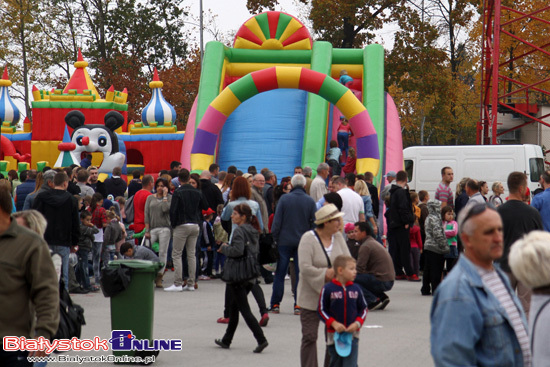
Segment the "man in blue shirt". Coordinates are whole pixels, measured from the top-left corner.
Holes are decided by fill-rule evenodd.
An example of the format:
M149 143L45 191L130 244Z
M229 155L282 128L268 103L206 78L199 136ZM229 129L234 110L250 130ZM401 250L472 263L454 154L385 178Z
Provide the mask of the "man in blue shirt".
M540 183L544 190L543 192L536 195L533 198L531 205L539 211L542 218L544 230L550 231L550 172L546 171L542 173L540 179Z
M431 320L431 353L436 366L529 366L531 358L525 317L519 301L511 288L506 275L493 262L503 255L503 227L501 217L495 209L484 204L475 203L465 207L461 212L459 218L459 229L465 251L456 265L435 292L430 316Z

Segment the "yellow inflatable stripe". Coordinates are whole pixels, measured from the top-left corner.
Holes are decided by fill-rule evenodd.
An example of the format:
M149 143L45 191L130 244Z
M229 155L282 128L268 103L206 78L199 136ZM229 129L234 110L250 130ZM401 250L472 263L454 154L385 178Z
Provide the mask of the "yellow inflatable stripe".
M349 89L340 99L336 104L336 107L346 116L348 120L365 110L365 107L361 103Z
M289 37L299 29L303 26L296 20L297 19L292 18L285 30L279 39L280 42L282 43Z
M291 64L269 63L229 63L228 61L226 72L228 76L235 76L239 77L247 75L249 73L260 70L275 66L288 66L297 67L310 68L310 64Z
M98 98L99 96L99 94L94 84L86 70L84 70L85 78L88 89L92 91L92 94L95 94Z
M224 58L224 62L222 68L222 72L220 81L219 92L217 93L221 93L223 90L225 83L225 77L228 70L228 68L230 65L230 64L227 59L228 58Z
M266 39L255 17L253 18L252 18L244 24L247 28L251 30L262 42L266 41Z
M300 76L301 70L300 68L292 67L276 67L277 82L280 89L281 88L298 89L299 85Z
M307 49L305 50L310 50L311 48L310 40L308 39L304 39L299 41L288 45L283 47L284 50L302 50Z
M255 43L245 39L239 36L236 41L235 44L234 48L247 49L261 49L263 48L259 45Z
M207 170L212 163L214 163L214 156L205 154L197 153L193 153L195 154L191 154L190 161L192 170Z
M211 106L226 116L228 116L239 106L241 102L234 94L229 88L225 88L214 100L211 104Z
M357 159L356 166L357 173L363 174L367 172L372 172L375 177L378 174L380 163L379 159L369 158L359 158L361 159Z
M345 70L347 71L349 76L353 78L360 79L362 79L363 75L363 66L361 65L349 64L333 64L331 68L331 77L338 79L340 78L340 74L341 70Z

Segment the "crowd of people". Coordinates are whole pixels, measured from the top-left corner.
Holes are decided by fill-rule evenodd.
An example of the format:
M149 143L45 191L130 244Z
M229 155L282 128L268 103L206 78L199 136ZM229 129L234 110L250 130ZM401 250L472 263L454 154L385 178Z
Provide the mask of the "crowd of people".
M31 330L24 325L35 314L37 335L53 336L58 318L56 270L69 293L99 292L102 268L115 258L143 259L164 263L155 280L155 286L167 292L196 292L199 282L221 277L226 283L223 315L216 322L228 325L224 336L214 342L222 348L229 349L241 314L257 341L254 353L261 353L269 344L262 330L270 321L270 315L281 312L286 280L289 276L293 298L289 307L302 324L301 366L317 366L318 322L327 323L325 366L357 365L359 332L368 311L382 311L388 306L395 281L421 282L420 295L433 295L431 349L436 366L459 365L539 366L549 359L541 339L549 332L543 325L550 312L546 310L550 271L544 261L550 252L543 247L550 228L550 171L541 174L541 192L531 198L525 174L513 171L507 179L508 197L504 197L504 184L495 181L490 197L487 182L463 177L453 193L453 168L442 167L441 180L432 200L428 191L409 192L406 171L388 171L384 177L388 182L382 190L375 187L373 173L355 174L349 159L354 159L354 150L333 141L325 162L318 165L314 179L312 167L295 167L293 176L279 179L266 167L259 172L251 165L245 173L232 166L222 172L216 163L199 174L189 172L176 161L155 177L134 171L128 184L117 167L102 183L95 166L23 171L0 181L0 247L0 263L21 270L0 284L2 310L14 308L3 300L8 293L23 315L20 326L0 315L1 335L30 336ZM277 245L277 264L259 267L258 254L269 235ZM252 293L259 309L259 318L253 315L246 294ZM268 305L259 281L272 285L271 298ZM174 270L174 284L165 284L164 273ZM17 353L3 351L0 359L17 358ZM532 301L536 316L526 323ZM49 253L61 259L56 269ZM22 250L8 247L23 241ZM30 229L20 231L15 222ZM537 329L537 340L528 341ZM244 266L245 261L252 261L254 266ZM346 163L341 161L342 152L346 155ZM34 312L27 307L30 299ZM534 276L532 268L540 269Z

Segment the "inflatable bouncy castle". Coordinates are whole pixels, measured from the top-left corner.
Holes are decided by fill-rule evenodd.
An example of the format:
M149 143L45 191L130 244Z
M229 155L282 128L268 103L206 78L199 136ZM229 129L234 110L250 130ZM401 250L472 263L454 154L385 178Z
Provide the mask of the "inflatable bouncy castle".
M313 42L308 30L298 19L285 13L269 11L253 16L243 24L237 33L232 48L217 42L210 42L206 45L197 97L190 112L185 133L176 131L175 110L162 95L162 84L156 71L149 85L152 90L151 100L141 113L141 122L127 121L128 95L125 89L118 91L111 85L102 99L86 69L88 65L79 51L73 74L64 89L40 90L33 86L32 124L26 119L21 130L16 129L19 114L7 91L11 84L5 71L0 83L0 117L2 124L2 138L1 169L18 169L22 167L61 166L79 164L84 155L92 153L92 163L100 167L101 172L109 174L114 166L122 164L124 173L136 169L156 175L161 169L167 169L173 160L180 160L185 167L198 172L216 161L224 171L231 164L244 171L251 165L261 168L268 167L280 177L291 175L295 166L310 166L314 170L323 161L330 141L336 140L341 117L348 119L352 134L350 143L357 151L357 173L369 171L378 176L377 183L383 188L382 173L403 169L401 130L396 108L391 98L384 90L384 51L381 45L373 44L361 49L334 49L328 42ZM339 78L344 69L349 77L345 84L339 83Z
M232 164L244 171L250 164L259 168L268 167L280 177L291 175L295 166L309 166L315 169L324 159L330 140L335 140L341 115L348 119L353 135L351 143L357 150L357 172L371 171L376 175L389 170L403 169L401 131L396 108L390 96L384 92L384 51L381 45L374 44L361 49L335 49L327 42L313 42L307 29L299 20L285 13L269 11L252 17L242 25L235 37L233 49L218 42L209 42L206 47L198 95L189 118L180 159L183 165L195 171L206 169L213 162L220 164L222 171ZM337 81L343 69L354 80L344 86Z
M63 167L79 163L85 154L93 154L92 163L99 167L99 172L109 175L114 167L122 166L124 175L128 170L138 169L145 173L156 173L169 167L171 161L178 158L181 152L184 132L178 132L174 122L176 116L174 108L162 96L162 83L155 68L153 80L148 84L153 91L152 97L142 113L142 122L127 121L128 97L126 90L116 91L113 86L108 89L104 98L100 96L91 78L86 69L88 65L79 50L74 72L64 89L43 90L33 87L32 124L26 118L22 131L16 129L19 118L19 111L9 96L7 89L11 84L5 71L0 83L0 117L2 121L2 169L6 171L10 169L20 170L29 168L40 169L45 166Z

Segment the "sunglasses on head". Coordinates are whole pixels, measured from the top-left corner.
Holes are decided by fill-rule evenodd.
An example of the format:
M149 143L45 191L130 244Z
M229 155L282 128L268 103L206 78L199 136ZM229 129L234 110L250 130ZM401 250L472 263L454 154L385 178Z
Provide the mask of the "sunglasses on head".
M478 215L482 214L486 209L496 210L496 209L492 204L484 203L477 203L468 208L468 206L463 210L468 210L466 215L462 221L460 226L460 230L462 230L462 228L467 221L471 218Z

